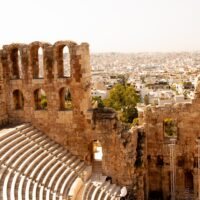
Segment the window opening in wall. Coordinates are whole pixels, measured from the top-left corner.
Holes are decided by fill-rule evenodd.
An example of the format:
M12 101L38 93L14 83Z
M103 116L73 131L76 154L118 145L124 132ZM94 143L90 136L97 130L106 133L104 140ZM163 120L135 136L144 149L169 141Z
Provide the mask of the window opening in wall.
M193 175L191 171L186 171L185 174L185 190L187 190L189 192L193 192Z
M96 139L93 143L93 159L96 161L102 161L103 153L101 143L97 140Z
M185 157L183 156L177 156L177 166L180 167L184 167L185 161Z
M177 137L177 124L175 120L171 118L165 118L163 124L164 122L164 136L167 137Z
M73 109L72 98L70 90L66 88L61 88L59 92L60 100L60 110L71 110Z
M91 155L92 165L92 169L93 173L95 173L98 179L98 177L100 178L102 174L102 161L103 155L102 146L100 142L101 141L95 140L90 144L92 144L92 148L91 151L92 149ZM107 177L112 183L112 179L109 179L112 177Z
M47 109L47 99L45 91L41 89L37 89L37 91L36 89L34 93L35 109L38 110L43 110Z
M38 54L38 47L32 47L30 53L31 51L31 65L32 69L33 79L38 79L39 77L39 69Z
M44 76L44 64L43 51L42 47L39 47L38 52L38 61L39 73L39 77L37 78L43 78Z
M164 164L163 157L162 155L158 155L157 158L156 165L159 167L163 167Z
M12 79L19 79L20 77L19 72L18 57L18 49L13 49L11 52L11 60L12 70L11 68L12 75Z
M17 90L13 91L13 101L14 109L17 110L23 109L24 105L24 98L22 92L20 90Z
M70 60L70 56L69 49L66 45L63 49L63 66L64 72L63 73L64 77L70 77L71 75Z
M18 52L18 61L19 73L19 77L21 80L22 76L22 57L19 49Z

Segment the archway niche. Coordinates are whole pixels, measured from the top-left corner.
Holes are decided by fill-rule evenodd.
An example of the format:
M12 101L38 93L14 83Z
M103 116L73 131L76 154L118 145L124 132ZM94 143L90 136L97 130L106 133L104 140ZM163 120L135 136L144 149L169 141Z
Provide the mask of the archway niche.
M22 92L19 90L14 90L13 93L13 106L15 110L19 110L24 108L24 98Z
M72 110L73 108L72 100L72 96L70 90L67 88L64 87L59 90L60 106L60 110Z
M45 91L42 89L36 89L34 92L34 97L35 109L38 110L46 110L47 108L47 99Z
M66 46L63 48L63 65L64 73L64 77L70 77L71 75L70 59L70 57L69 48Z
M14 79L19 79L21 78L22 70L21 57L20 50L19 52L18 48L15 48L11 50L10 58L11 60L11 78Z
M97 176L102 174L102 167L103 151L102 146L99 140L94 140L89 147L89 148L91 152L90 152L92 164L92 170L95 175L97 175Z
M102 161L103 154L102 147L102 146L99 140L94 140L93 143L93 160L96 161Z
M38 77L41 78L45 77L44 76L44 62L43 51L42 47L39 47L38 50L38 61L39 73Z
M43 48L37 45L38 46L33 46L31 49L30 54L31 52L31 61L32 71L33 79L39 79L44 77L44 55L43 55L44 53Z
M62 46L58 48L57 53L57 64L58 78L67 78L71 77L71 71L70 58L70 54L69 47L67 46Z
M192 193L194 188L193 177L193 175L191 171L186 171L185 174L185 190L190 193Z
M22 76L22 58L20 50L18 50L18 61L19 73L19 77L21 80Z

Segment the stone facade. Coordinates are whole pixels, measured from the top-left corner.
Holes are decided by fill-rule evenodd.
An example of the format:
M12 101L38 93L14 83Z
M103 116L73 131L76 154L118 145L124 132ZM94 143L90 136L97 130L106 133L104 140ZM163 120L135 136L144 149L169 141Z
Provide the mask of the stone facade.
M102 169L104 174L112 177L113 183L117 183L121 185L132 186L134 177L134 166L136 153L137 131L133 132L125 130L117 118L115 111L108 109L92 109L91 104L91 74L89 46L86 42L79 45L71 41L60 41L52 45L48 43L36 42L29 44L17 44L5 45L0 52L0 126L8 122L13 123L30 122L53 139L90 164L93 162L92 142L99 139L103 149ZM64 74L63 49L66 45L69 49L70 61L70 76L67 78ZM72 109L63 109L62 107L66 97L62 92L70 89L72 105ZM40 104L41 100L38 92L46 94L47 105L44 110ZM38 51L41 47L43 51L42 60L43 64L41 69ZM39 71L44 72L41 78Z
M155 199L159 197L162 199L169 199L173 193L172 192L171 184L174 182L174 194L177 199L186 199L184 198L195 199L198 197L198 187L199 183L198 178L198 155L197 140L200 136L200 80L196 86L195 97L192 101L192 103L182 103L171 105L167 104L163 107L155 106L147 106L144 111L139 114L140 118L140 122L144 128L146 144L145 151L145 161L143 170L145 190L146 198ZM172 164L170 149L173 139L175 142L173 153L174 161L173 169L171 168ZM173 173L174 168L174 181L172 177ZM171 127L171 133L169 130L169 124Z

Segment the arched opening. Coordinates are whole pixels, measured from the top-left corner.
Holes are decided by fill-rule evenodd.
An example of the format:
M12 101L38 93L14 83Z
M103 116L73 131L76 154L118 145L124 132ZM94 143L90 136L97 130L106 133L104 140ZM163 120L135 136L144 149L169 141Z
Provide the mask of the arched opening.
M38 89L34 91L34 95L35 109L38 110L43 110L47 109L47 99L45 91L41 89Z
M193 193L193 187L194 189L193 182L193 175L191 171L186 171L185 174L185 191L189 193Z
M102 172L102 161L103 155L102 146L99 140L94 140L92 143L92 163L93 173L97 174L101 174Z
M177 135L177 124L175 120L171 118L165 118L163 123L164 131L164 136L167 137L176 137Z
M19 77L21 80L22 76L22 58L20 50L18 50L18 61L19 73Z
M65 45L58 47L56 52L57 58L56 57L57 61L57 68L58 78L69 77L71 76L71 72L70 59L70 54L68 46L63 46Z
M61 88L59 92L60 102L60 110L71 110L73 109L72 98L70 90L66 88Z
M17 110L23 109L24 105L24 98L22 92L19 90L14 90L13 93L13 101L14 109Z
M44 55L43 48L38 45L33 45L35 46L32 46L30 50L31 58L31 63L33 79L37 79L45 77L43 76L44 72L44 64L43 59L44 61L43 53Z
M163 199L162 184L162 180L163 182L161 174L159 171L161 170L153 170L155 169L151 170L153 169L149 170L148 175L148 183L149 181L148 190L148 199L151 200L161 200ZM170 176L169 177L170 179Z
M66 77L70 77L71 75L70 60L70 56L69 49L66 45L63 49L63 66L64 72L63 76Z
M44 64L43 51L42 47L39 47L38 50L38 63L39 71L38 78L43 78L44 76Z
M96 140L94 141L93 142L93 160L98 161L102 161L103 154L102 149L101 143L97 140Z
M18 60L18 49L16 48L14 49L12 49L11 54L11 58L10 56L11 60L11 65L12 69L11 70L12 74L10 75L12 75L12 79L19 79L20 77L19 69Z

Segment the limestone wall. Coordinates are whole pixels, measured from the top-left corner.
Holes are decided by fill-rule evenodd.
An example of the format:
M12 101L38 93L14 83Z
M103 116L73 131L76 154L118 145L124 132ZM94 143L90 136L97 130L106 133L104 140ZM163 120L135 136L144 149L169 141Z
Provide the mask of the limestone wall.
M103 172L107 175L112 177L114 182L117 182L118 184L125 185L129 186L133 184L134 180L135 166L136 151L137 143L137 130L125 130L121 123L118 121L116 112L111 109L101 109L99 110L95 110L93 114L93 140L97 139L101 142L103 149Z
M0 127L5 125L8 121L7 108L6 99L6 95L5 78L4 80L5 74L3 74L3 68L2 64L3 60L3 52L4 51L0 50Z
M114 111L108 112L100 111L97 112L91 109L91 74L89 46L86 42L79 45L71 41L59 41L52 45L48 43L36 42L29 44L17 44L5 45L1 51L0 62L0 104L3 109L0 110L0 123L8 119L10 123L30 122L53 139L68 148L73 154L77 155L88 163L92 163L92 144L94 140L99 140L103 148L103 157L102 164L104 175L112 176L113 182L123 185L132 185L134 177L134 171L137 137L137 132L124 130L121 124L118 120ZM69 49L70 59L70 76L65 77L63 66L63 49L66 45ZM67 97L63 92L63 88L71 90L72 109L62 109ZM41 106L41 100L44 92L46 93L47 103L47 107ZM43 51L43 57L42 62L39 58L38 51L40 47ZM44 65L41 69L41 61Z
M169 148L170 138L175 136L165 135L165 120L171 119L174 121L176 128L175 134L177 138L175 149L175 166L176 180L175 178L176 196L178 198L183 198L187 187L190 187L191 191L191 194L197 197L198 186L197 175L197 144L196 140L200 135L200 100L196 94L195 98L192 102L192 104L188 103L179 104L171 105L166 105L163 107L155 107L147 106L143 116L143 119L140 121L144 121L144 127L146 135L146 153L147 151L146 160L146 169L147 177L145 180L148 192L152 195L161 192L166 200L170 195L170 185L171 181L170 176L171 171L170 168L170 155Z
M50 136L57 141L69 147L76 154L82 154L79 156L83 156L84 152L80 145L85 145L81 138L85 135L86 127L90 122L87 121L88 110L90 109L90 80L91 76L90 71L89 48L88 44L84 43L80 45L70 41L60 41L51 46L49 43L34 42L29 45L21 44L12 44L3 46L4 58L5 56L4 62L1 62L1 66L0 70L4 69L5 78L4 80L5 84L2 84L2 80L0 78L0 84L4 85L4 95L2 98L1 104L3 104L3 97L8 100L6 109L9 121L14 123L19 122L31 122ZM69 77L58 77L59 60L63 58L58 53L63 46L68 46L70 54L71 76ZM73 108L72 110L60 110L60 103L59 90L62 88L69 88L71 93ZM43 110L35 110L34 90L41 89L45 91L47 98L47 109ZM37 55L36 54L39 47L43 47L43 72L44 78L34 77L34 71L38 64ZM22 92L24 100L24 104L22 109L15 109L13 97L13 92L18 89ZM17 67L15 66L19 58L15 52L17 49L20 53L22 66L21 67L21 77L16 77L19 72L15 72ZM3 110L1 109L0 117L3 118L5 114L5 105ZM81 142L79 144L79 148L77 148L77 139L80 137Z

